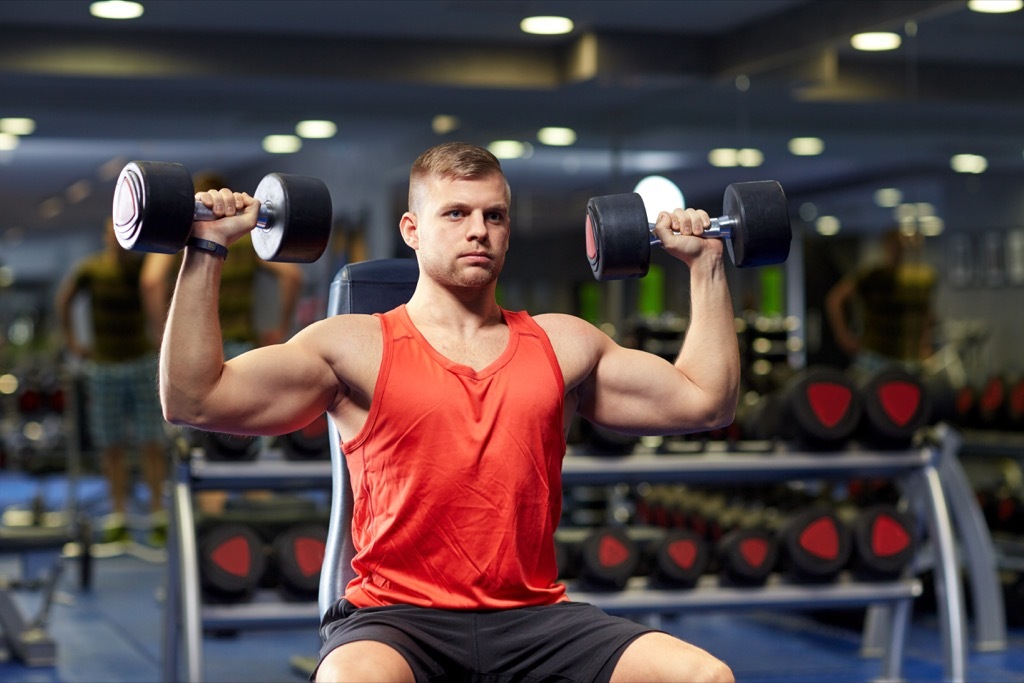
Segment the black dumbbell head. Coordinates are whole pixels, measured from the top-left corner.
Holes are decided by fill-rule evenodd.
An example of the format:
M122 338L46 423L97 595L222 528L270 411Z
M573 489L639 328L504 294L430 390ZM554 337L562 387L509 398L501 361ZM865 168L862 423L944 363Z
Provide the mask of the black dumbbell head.
M727 242L730 256L737 267L744 268L782 263L788 258L792 235L787 199L781 186L776 180L731 183L726 189L723 202L723 216L736 220L731 237Z
M642 277L648 273L650 258L650 228L643 200L637 192L594 197L588 201L585 227L587 256L595 278L600 281Z
M272 173L265 176L257 187L254 196L268 209L269 219L267 227L252 230L253 245L258 255L264 260L282 262L307 263L315 261L324 253L329 240L333 219L333 207L329 191L322 181L313 177Z
M132 161L123 168L116 184L113 202L112 215L115 234L120 245L127 250L160 253L175 253L183 249L190 233L195 211L195 202L191 175L185 167L179 164L160 162Z

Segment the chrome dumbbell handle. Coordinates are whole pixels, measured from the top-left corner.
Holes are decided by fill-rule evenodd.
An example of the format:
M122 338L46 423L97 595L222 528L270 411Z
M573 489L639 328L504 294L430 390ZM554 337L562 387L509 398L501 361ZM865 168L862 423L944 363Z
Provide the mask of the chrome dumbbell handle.
M264 230L268 229L273 217L271 202L264 202L260 206L255 228ZM212 210L206 206L203 202L196 200L193 221L212 221L217 219Z
M705 238L720 238L727 239L731 238L733 229L737 223L737 220L728 216L711 218L709 227L705 228L701 236ZM662 245L661 240L653 234L655 223L648 223L651 232L650 241L651 246Z

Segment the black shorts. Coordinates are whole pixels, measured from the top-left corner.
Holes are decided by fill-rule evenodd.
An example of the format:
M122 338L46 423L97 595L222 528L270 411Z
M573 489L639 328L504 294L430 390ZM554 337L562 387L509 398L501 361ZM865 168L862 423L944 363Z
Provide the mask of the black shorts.
M404 656L418 681L482 681L487 680L608 682L623 651L638 636L654 630L623 618L611 616L587 603L570 602L497 611L442 610L403 605L358 609L343 599L327 610L321 625L321 660L332 650L346 643L364 640L378 641L394 648Z

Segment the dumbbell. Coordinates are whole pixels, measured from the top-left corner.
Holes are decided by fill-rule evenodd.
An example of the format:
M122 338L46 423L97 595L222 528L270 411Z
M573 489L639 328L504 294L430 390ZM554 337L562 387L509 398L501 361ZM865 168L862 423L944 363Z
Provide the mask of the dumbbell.
M315 600L318 592L321 569L323 564L328 530L325 523L310 523L294 525L275 537L271 545L271 555L279 583L280 592L285 599L292 601L302 601Z
M187 245L193 221L215 220L213 212L195 198L192 177L182 164L133 160L122 169L116 185L113 201L113 221L116 237L122 247L129 250L158 253L176 253ZM264 177L257 187L254 195L261 203L256 227L251 232L255 249L260 258L270 261L305 263L316 261L325 251L330 236L333 214L331 195L322 180L305 176L272 173Z
M930 395L921 377L898 367L892 366L870 373L859 384L860 403L862 407L863 423L860 433L861 440L876 447L905 448L910 446L914 436L920 428L927 424L932 413Z
M736 266L742 268L782 263L788 258L792 236L787 200L780 183L769 180L730 184L725 191L722 217L712 218L710 226L701 236L725 239L731 258ZM593 197L588 202L585 226L587 258L597 280L611 280L646 276L649 268L651 247L662 243L652 232L654 225L649 222L643 200L637 192Z
M828 366L811 366L794 375L780 391L763 397L743 415L745 432L750 438L792 440L808 450L823 452L836 451L844 446L855 433L862 419L861 395L855 382L844 371Z

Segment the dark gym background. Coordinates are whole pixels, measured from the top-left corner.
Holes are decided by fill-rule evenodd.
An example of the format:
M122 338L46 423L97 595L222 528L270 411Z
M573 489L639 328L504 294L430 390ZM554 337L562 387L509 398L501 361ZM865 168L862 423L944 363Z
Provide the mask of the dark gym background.
M91 17L86 0L4 0L0 5L0 119L31 118L33 131L0 132L0 498L7 524L34 505L58 512L67 502L67 454L72 447L81 457L76 504L102 513L102 483L74 406L29 436L6 377L46 376L74 395L73 373L61 357L52 297L71 264L99 246L118 170L133 159L180 162L194 173L213 169L250 192L269 171L322 177L332 193L336 223L327 255L306 267L297 325L322 317L332 276L345 261L407 254L396 238L409 163L421 150L442 140L525 142L525 156L502 161L513 188L513 242L500 293L506 307L581 313L628 342L652 298L642 282L595 283L584 256L582 221L589 196L629 191L646 174L664 174L683 190L687 203L718 215L725 186L736 181L776 178L788 192L795 246L787 265L771 272L729 270L739 319L788 318L779 376L811 365L846 366L824 318L824 294L845 272L875 256L876 238L898 221L927 233L921 257L938 270L936 348L949 364L940 378L981 395L994 377L1010 384L1023 373L1024 290L1024 9L1000 15L973 11L964 0L144 0L145 13L135 20L111 21ZM91 590L81 590L70 557L46 623L59 651L54 667L28 668L0 657L1 680L160 680L164 563L161 548L141 548L94 560ZM740 613L714 610L673 616L670 627L723 655L742 680L863 680L877 675L878 661L859 657L861 612L812 618L797 610ZM206 634L207 680L303 680L289 660L316 648L316 628ZM958 454L973 483L1012 507L1020 503L1024 424L983 424L975 413L956 426L984 446ZM1024 681L1024 640L1019 587L1005 649L970 653L969 680ZM940 641L930 605L918 603L903 670L910 680L942 680ZM669 327L686 318L686 270L655 252L653 262L665 270L658 311ZM328 139L306 139L294 154L270 154L260 146L266 135L293 134L298 121L333 120L338 132ZM576 23L568 35L538 36L521 33L518 21L532 14L565 15ZM873 53L855 51L849 37L863 31L893 31L903 40L898 50ZM719 168L708 163L711 149L760 149L760 166ZM561 148L539 142L536 132L547 125L573 128L576 143ZM788 150L795 137L818 137L825 143L821 155L799 157ZM950 162L958 154L981 155L988 162L982 173L957 173ZM15 575L20 557L1 552L0 577ZM273 320L274 288L265 281L268 306L257 313L263 322ZM899 206L879 206L877 192L899 189ZM36 591L18 596L28 615L38 611ZM999 565L1004 579L1021 571L1019 556ZM838 220L838 234L820 234L822 216Z

